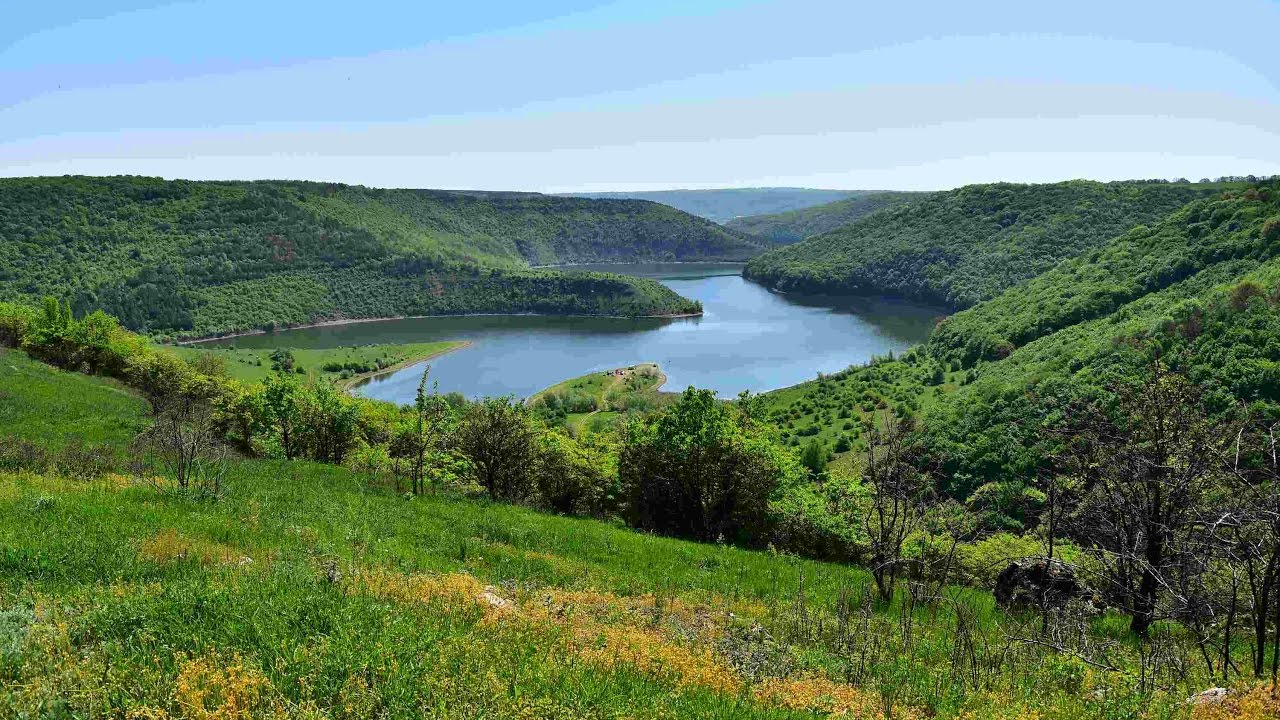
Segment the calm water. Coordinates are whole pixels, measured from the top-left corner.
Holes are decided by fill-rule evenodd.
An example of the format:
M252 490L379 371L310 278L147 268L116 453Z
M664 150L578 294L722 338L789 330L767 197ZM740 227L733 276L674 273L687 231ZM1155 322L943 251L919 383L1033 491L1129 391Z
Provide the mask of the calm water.
M817 372L833 372L891 351L897 352L922 341L941 310L886 300L864 299L809 299L775 294L738 276L741 266L717 264L681 264L677 265L581 266L582 270L600 269L658 278L681 295L702 301L705 314L700 318L670 320L486 316L409 319L282 331L273 335L243 337L221 342L242 347L320 347L443 340L471 340L471 346L431 360L433 377L442 392L459 391L471 397L510 394L523 397L568 378L645 361L659 362L668 379L667 390L678 390L690 385L714 389L721 397L732 397L742 390L765 391L812 379ZM411 403L422 370L420 365L373 379L355 390L366 397Z

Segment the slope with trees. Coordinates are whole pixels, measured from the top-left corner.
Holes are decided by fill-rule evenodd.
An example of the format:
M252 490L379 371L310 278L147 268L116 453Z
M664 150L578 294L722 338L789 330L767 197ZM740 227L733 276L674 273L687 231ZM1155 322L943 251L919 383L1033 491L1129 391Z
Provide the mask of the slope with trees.
M1154 223L1191 200L1222 191L1223 185L1157 182L1096 183L1085 180L1045 185L992 184L967 186L953 191L937 193L903 205L872 214L836 230L762 255L747 263L745 277L777 289L836 294L883 294L965 308L1040 274L1065 259L1078 256L1139 225Z
M874 212L926 197L929 193L919 192L877 191L857 195L825 204L778 213L738 217L726 223L727 227L769 240L778 244L792 244L809 237L828 233Z
M30 299L49 293L71 298L78 312L101 308L119 317L127 326L152 332L200 335L330 319L475 312L532 312L626 315L654 315L695 312L698 308L655 282L600 274L562 275L528 266L566 262L741 259L757 251L757 243L709 222L657 204L634 201L594 201L529 194L391 190L305 182L188 182L136 177L67 177L0 180L0 299Z
M413 715L428 706L444 716L576 714L761 718L840 717L1168 717L1261 719L1280 709L1265 685L1251 679L1273 635L1273 623L1261 623L1263 644L1223 631L1247 629L1262 609L1240 583L1224 592L1212 562L1195 565L1206 495L1185 484L1159 482L1195 502L1159 516L1177 523L1157 565L1153 615L1161 627L1119 641L1117 610L996 608L988 591L954 585L1001 554L974 534L962 508L942 497L912 424L891 422L868 436L875 463L862 483L835 476L805 484L793 459L770 442L754 397L728 405L691 388L676 403L620 435L616 454L539 425L517 404L501 398L469 403L425 392L403 409L346 397L283 375L254 391L173 360L97 314L77 319L52 300L41 311L0 306L5 332L17 329L26 350L66 367L117 375L148 401L118 402L121 387L33 363L21 351L0 349L0 392L25 413L52 416L57 400L74 388L112 430L91 448L68 443L66 435L26 434L20 418L1 417L0 459L0 534L6 541L3 620L8 634L0 708L16 716L105 713L151 717ZM802 531L797 506L865 528L854 541L870 570L732 546L791 541ZM1254 539L1269 476L1241 473L1244 502L1230 505ZM611 507L639 527L718 542L689 543L588 520L557 517L517 506L608 517ZM1214 562L1266 564L1274 545L1264 541L1212 546ZM1231 693L1206 713L1185 699L1211 682L1231 685ZM1079 429L1082 440L1113 435L1097 414ZM781 511L788 533L771 534ZM235 454L218 444L248 440ZM1204 605L1215 615L1185 612Z

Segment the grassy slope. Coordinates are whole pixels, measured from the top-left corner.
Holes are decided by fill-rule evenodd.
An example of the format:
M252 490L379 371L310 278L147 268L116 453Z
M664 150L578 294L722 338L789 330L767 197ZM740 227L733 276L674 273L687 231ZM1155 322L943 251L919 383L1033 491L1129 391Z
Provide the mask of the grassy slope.
M348 364L365 367L380 364L383 372L393 367L419 362L464 346L465 342L453 341L423 343L383 344L321 349L290 349L298 366L311 376L353 382L376 372L348 372L347 377L342 377L343 371L326 370L325 366L331 363ZM221 359L229 377L245 382L260 382L273 373L271 355L276 349L254 348L233 348L206 346L170 346L166 348L189 360L206 355Z
M1036 709L1045 717L1127 717L1136 705L1126 679L1089 674L1066 658L1046 660L1031 648L1003 647L1003 632L1018 632L981 591L949 590L950 603L908 611L898 603L878 610L858 604L870 581L862 570L715 545L701 545L643 535L593 521L569 519L445 496L414 498L366 488L345 469L299 462L243 461L232 468L225 497L215 502L194 500L117 475L84 482L22 472L0 472L0 612L6 638L0 706L4 713L110 715L133 711L136 717L219 716L676 718L807 718L845 711L870 718L882 704L877 688L893 689L898 717L1012 717ZM100 410L100 422L126 427L144 423L141 402L121 402L118 388L45 369L14 354L0 365L0 389L35 413L59 411L58 386ZM963 608L983 663L1000 657L1020 670L973 694L952 670L956 607ZM1094 632L1117 638L1124 620L1105 615L1094 621ZM1111 654L1117 663L1131 660L1123 642ZM1176 716L1186 708L1175 697L1163 705ZM837 613L852 613L846 635Z
M0 179L0 299L33 298L48 293L71 297L78 311L102 307L132 328L200 335L241 330L271 324L300 324L329 318L471 312L534 312L633 315L689 312L691 305L655 281L604 275L563 276L553 272L524 270L528 265L554 262L741 259L757 252L759 242L660 204L637 201L595 201L528 194L390 190L296 182L191 182L132 177L99 178L69 177Z
M25 353L0 347L0 443L6 438L17 438L51 447L58 447L72 440L79 440L89 444L123 445L145 426L142 416L148 405L113 380L59 371L28 357Z
M830 232L877 211L926 197L928 193L885 191L864 194L823 204L775 214L766 214L735 218L727 223L727 227L782 244L791 244L809 237Z
M1075 181L1046 185L976 185L939 193L870 215L834 231L764 254L748 263L745 276L773 287L821 292L884 294L967 307L1046 271L1064 259L1080 255L1140 224L1155 222L1195 198L1222 191L1223 185L1148 183L1103 183Z

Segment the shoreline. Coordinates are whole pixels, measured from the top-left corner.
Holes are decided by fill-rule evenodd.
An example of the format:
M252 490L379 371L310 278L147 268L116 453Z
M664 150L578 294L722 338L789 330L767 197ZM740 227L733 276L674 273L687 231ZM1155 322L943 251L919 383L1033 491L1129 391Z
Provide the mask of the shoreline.
M606 315L531 313L468 313L425 315L405 315L371 318L348 318L328 320L311 323L283 326L273 331L255 330L185 339L174 341L173 345L188 346L242 337L267 335L285 331L366 323L386 322L399 320L468 317L535 317L590 318L628 320L653 319L687 319L701 317L704 312L630 316Z
M417 364L423 363L444 355L472 346L473 342L469 339L459 341L448 341L455 343L452 347L437 351L426 355L408 359L382 369L356 375L337 383L339 389L348 394L358 386L370 382L377 377L394 373Z

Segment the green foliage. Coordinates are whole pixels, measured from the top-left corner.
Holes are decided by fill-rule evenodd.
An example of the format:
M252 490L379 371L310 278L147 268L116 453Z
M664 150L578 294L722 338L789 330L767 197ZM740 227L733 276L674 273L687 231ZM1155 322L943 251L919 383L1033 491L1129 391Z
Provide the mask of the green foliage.
M825 234L875 212L926 197L928 193L882 191L866 193L824 204L775 214L764 214L735 218L726 223L727 227L770 240L779 244L792 244L809 237Z
M739 542L757 542L767 534L769 501L780 487L795 480L798 469L793 458L777 449L764 435L743 419L738 410L717 400L712 391L688 388L677 402L653 416L628 425L619 456L619 479L626 491L631 519L635 526L677 536L707 540L726 539Z
M465 412L459 431L459 448L474 464L475 480L494 501L520 502L531 498L535 489L535 477L538 448L536 430L523 404L508 397L486 399L470 405Z
M1148 182L1101 183L1074 181L1048 185L975 185L933 194L864 217L831 232L767 253L747 263L744 276L779 289L838 294L884 294L966 308L1046 271L1064 259L1080 256L1138 225L1155 222L1190 201L1222 190L1224 186Z
M711 223L661 205L630 201L593 201L528 194L390 190L305 182L194 182L135 177L5 179L0 186L0 301L29 301L46 294L67 298L78 313L102 309L136 331L192 336L239 332L332 319L482 312L531 312L633 316L697 312L696 306L654 281L599 274L566 274L525 269L528 265L588 261L692 260L742 258L757 251L752 242Z
M1112 315L1125 305L1162 291L1190 296L1206 288L1196 283L1196 276L1215 267L1236 275L1250 267L1238 263L1256 263L1280 251L1280 241L1267 240L1263 232L1264 223L1277 209L1274 193L1226 192L1218 197L1194 201L1155 225L1139 227L1090 252L1070 260L974 308L961 312L944 321L930 339L929 348L936 356L959 359L967 364L982 359L996 359L1002 344L1015 348L1062 329ZM1225 282L1225 276L1210 282Z

